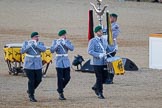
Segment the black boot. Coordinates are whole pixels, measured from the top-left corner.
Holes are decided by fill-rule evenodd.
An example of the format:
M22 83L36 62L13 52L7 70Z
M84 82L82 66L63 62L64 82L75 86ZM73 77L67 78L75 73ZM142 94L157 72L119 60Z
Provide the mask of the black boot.
M105 98L102 93L98 93L98 98L101 99L105 99Z
M59 100L66 100L66 98L65 98L63 93L59 93Z
M29 98L31 102L37 102L37 101L34 96L35 95L31 95L29 92L29 90L27 90L27 94L29 95Z
M34 96L35 95L30 95L29 98L31 102L37 102L37 101Z
M92 89L94 91L97 96L98 96L98 93L97 88L93 86Z

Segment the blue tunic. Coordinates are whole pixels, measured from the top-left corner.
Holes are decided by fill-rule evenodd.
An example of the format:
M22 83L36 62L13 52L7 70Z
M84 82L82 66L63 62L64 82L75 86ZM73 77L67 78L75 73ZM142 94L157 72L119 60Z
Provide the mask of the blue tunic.
M110 46L108 44L106 39L102 37L101 38L97 36L96 36L90 40L88 46L88 50L87 48L88 54L90 54L93 58L91 60L91 65L105 65L106 64L105 57L101 58L99 57L100 53L105 53L103 52L109 53L110 51ZM102 40L102 44L100 40L100 38Z
M26 53L25 60L24 58L23 68L26 69L33 69L31 70L35 69L33 70L41 69L42 67L42 62L41 55L40 57L41 52L45 52L46 51L46 47L45 47L43 42L37 42L37 43L36 47L35 45L32 45L32 47L29 45L28 41L25 41L23 44L22 49L21 47L21 52L22 54ZM33 49L31 48L33 47Z
M65 41L65 45L62 44L62 40L58 39L57 40L53 40L52 44L50 48L51 53L52 53L56 52L55 63L56 68L65 68L70 67L70 61L68 57L68 50L73 51L74 50L74 46L73 45L70 41L71 40L66 39ZM60 44L57 44L57 41L61 41Z

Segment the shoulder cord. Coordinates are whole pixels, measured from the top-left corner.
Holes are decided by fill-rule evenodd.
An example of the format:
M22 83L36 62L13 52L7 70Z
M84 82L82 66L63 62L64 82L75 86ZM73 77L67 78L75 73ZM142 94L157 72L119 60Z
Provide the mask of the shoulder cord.
M61 44L59 44L61 48L62 48L65 53L66 53L65 49L64 48ZM58 41L58 40L57 39L57 41Z

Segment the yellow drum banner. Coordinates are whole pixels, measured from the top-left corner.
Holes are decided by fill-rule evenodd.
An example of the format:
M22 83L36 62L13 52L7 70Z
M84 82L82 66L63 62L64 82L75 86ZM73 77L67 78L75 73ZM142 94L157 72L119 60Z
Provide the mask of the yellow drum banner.
M52 62L52 52L51 54L50 49L47 49L45 52L41 53L41 58L42 56L43 65L44 63L48 63Z
M14 61L13 56L13 48L6 48L2 49L4 50L4 58L6 62L8 60L12 62Z
M124 66L122 60L123 59L119 59L112 62L112 63L114 71L116 75L123 75L125 73Z
M25 56L26 54L25 53L21 55L22 61L23 62L24 62Z
M25 54L21 54L20 51L21 48L15 48L17 47L10 48L7 47L3 48L4 52L4 58L6 62L7 60L11 62L24 62ZM41 53L41 57L43 62L43 64L52 62L52 54L48 48L45 52Z
M20 48L13 48L13 57L14 61L19 62L23 61L21 59L21 57Z

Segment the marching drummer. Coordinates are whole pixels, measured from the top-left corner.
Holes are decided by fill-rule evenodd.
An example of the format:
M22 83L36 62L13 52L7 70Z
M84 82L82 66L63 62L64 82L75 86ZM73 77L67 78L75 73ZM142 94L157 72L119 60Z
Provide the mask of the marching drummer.
M109 54L108 57L114 57L116 54L118 50L118 46L117 39L120 33L120 28L118 22L117 24L118 15L115 13L111 13L110 16L111 27L112 33L113 43L111 46L110 44L111 50L110 56ZM108 73L108 75L107 79L106 84L113 84L114 74L113 69L112 71ZM104 34L107 34L107 28L104 28L103 30Z
M42 80L42 63L41 56L41 52L45 52L46 51L46 47L45 47L43 42L39 42L39 36L38 32L35 32L31 33L31 40L27 41L24 42L22 47L21 52L23 54L25 53L26 54L25 57L23 67L26 74L28 78L28 88L27 92L29 96L30 101L33 102L37 102L37 100L36 100L34 95L35 91L35 90L38 86Z
M119 24L117 22L118 15L115 13L111 13L110 16L111 25L113 40L113 45L111 45L111 50L112 48L113 52L109 54L113 57L116 55L116 54L118 50L118 46L117 39L119 35L120 31ZM114 72L110 73L112 72L108 73L108 79L107 83L109 84L113 84L114 74Z
M95 74L96 76L96 80L95 84L92 88L92 90L94 90L96 95L97 95L99 99L104 99L105 97L103 95L103 85L105 78L104 79L105 75L104 66L106 65L106 61L105 61L107 53L110 51L108 44L106 39L102 37L103 33L102 31L102 27L101 26L97 26L94 31L96 35L96 36L89 41L88 46L88 54L89 54L93 57L91 61L91 65L93 65Z
M70 78L70 61L68 57L68 52L69 50L72 51L74 50L74 46L73 45L70 41L70 40L67 39L67 34L66 30L60 30L58 34L59 38L60 39L53 40L52 45L50 49L51 53L52 53L56 52L55 65L57 73L57 91L59 94L59 99L62 100L66 100L66 98L65 98L63 93L64 91L64 89L70 80L71 76Z

